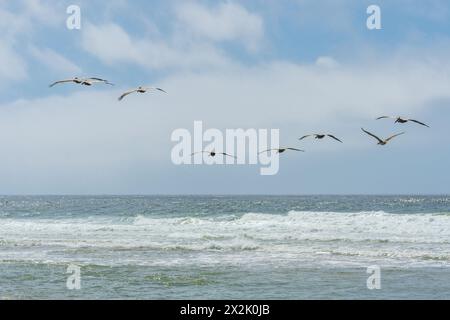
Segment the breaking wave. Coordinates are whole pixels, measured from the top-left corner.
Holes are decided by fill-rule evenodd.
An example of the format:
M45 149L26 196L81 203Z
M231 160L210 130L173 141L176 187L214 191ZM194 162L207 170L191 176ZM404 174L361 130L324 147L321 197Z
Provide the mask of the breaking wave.
M205 263L238 261L244 258L262 262L277 259L285 261L311 261L316 262L379 259L405 263L433 263L450 264L450 216L448 212L436 213L393 214L382 211L346 212L290 211L284 214L270 214L251 212L240 215L227 215L200 217L169 217L165 218L137 215L133 217L109 218L105 216L73 219L23 219L1 218L0 223L0 261L19 260L42 261L64 259L68 260L79 256L107 264L115 262L132 263L162 263L190 261L196 260Z

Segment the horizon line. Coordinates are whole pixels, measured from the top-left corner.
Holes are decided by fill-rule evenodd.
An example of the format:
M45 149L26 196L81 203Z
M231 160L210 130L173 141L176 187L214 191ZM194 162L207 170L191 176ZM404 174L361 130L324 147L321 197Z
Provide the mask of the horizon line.
M250 193L246 194L244 193L240 194L228 193L219 193L215 194L211 193L195 193L191 194L187 193L129 193L118 194L110 193L74 194L69 193L65 194L55 194L49 193L41 194L35 193L26 194L28 193L19 194L0 194L0 197L8 197L31 196L76 196L80 197L87 196L110 196L114 197L135 196L450 196L450 193L384 193L386 194L378 193L347 193L349 194L319 193L291 194L287 193L283 194L254 194Z

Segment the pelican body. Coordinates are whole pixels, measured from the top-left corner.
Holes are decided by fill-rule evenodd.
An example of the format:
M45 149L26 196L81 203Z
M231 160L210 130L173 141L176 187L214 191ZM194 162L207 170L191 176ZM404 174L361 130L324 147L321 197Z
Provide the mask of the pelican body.
M303 152L305 152L305 151L300 149L288 147L282 147L284 148L280 148L270 149L259 152L259 154L267 152L274 151L279 154L283 153L288 150Z
M190 155L193 156L196 154L201 153L205 153L209 155L207 156L214 157L219 154L225 156L231 157L237 159L235 156L228 154L224 152L218 153L214 150L210 151L205 151L195 152Z
M420 121L414 119L410 119L401 117L391 116L383 116L379 117L375 120L386 119L390 119L388 118L395 119L395 123L403 124L411 121L412 122L413 122L426 127L430 127L428 125Z
M120 101L125 97L133 93L139 93L143 94L150 90L157 90L161 92L167 93L167 92L160 88L152 87L146 87L140 86L136 88L128 91L122 94L118 99Z
M395 121L395 123L399 123L404 124L402 123L407 123L409 120L404 119L400 117L398 117Z
M342 143L342 141L335 136L331 134L308 134L310 135L306 135L298 139L301 140L302 140L309 137L313 136L315 140L316 139L321 140L325 138L325 137L329 137L337 141Z
M391 136L384 140L380 138L374 134L368 131L363 128L361 128L363 132L376 139L378 142L377 144L382 146L386 145L389 141L396 137L404 134L404 132L397 134Z
M83 78L75 77L73 78L64 80L60 80L55 82L50 85L50 87L52 87L58 84L66 83L70 83L71 82L77 84L88 86L92 86L95 83L102 83L110 85L114 85L107 80L99 78L92 77L90 78Z

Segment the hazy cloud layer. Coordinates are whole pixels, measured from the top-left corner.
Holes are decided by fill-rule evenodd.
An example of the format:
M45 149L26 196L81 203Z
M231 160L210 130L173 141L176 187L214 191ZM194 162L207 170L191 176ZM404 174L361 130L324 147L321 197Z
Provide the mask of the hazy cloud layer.
M211 2L171 1L161 9L166 21L125 19L119 12L133 12L125 1L98 13L103 19L92 19L92 10L79 33L64 31L65 8L41 1L22 1L14 8L0 4L0 26L10 21L10 28L0 31L0 83L14 91L13 95L0 105L0 193L235 193L448 192L450 177L444 164L450 159L448 124L450 97L450 38L440 30L428 31L435 41L424 40L413 31L412 41L391 45L389 51L380 50L390 41L356 35L358 23L364 25L365 9L356 23L353 18L355 5L346 1L330 23L343 26L333 30L352 42L351 49L341 42L314 36L314 30L324 30L315 19L298 22L295 8L300 16L320 9L316 2L300 1L293 7L273 3L267 6L235 1ZM170 134L177 128L191 129L194 120L203 120L206 127L227 128L280 128L282 143L307 148L306 154L283 157L277 177L261 178L257 167L175 167L170 160ZM80 75L107 76L116 86L83 87L70 84L47 88L56 76ZM431 130L410 126L395 126L389 121L373 121L375 117L383 114L413 116L432 124ZM371 138L360 134L361 125L385 136L403 130L409 133L387 148L379 149ZM166 90L168 94L131 95L121 102L116 99L124 90L141 84L156 84ZM330 131L345 140L343 145L327 141L318 144L313 141L298 142L298 136L318 131ZM284 28L291 26L292 30L285 30L271 20L274 14L282 15ZM47 40L41 43L28 36L29 31ZM91 2L83 2L81 10L88 11ZM305 39L304 28L312 35L309 41ZM42 33L55 31L55 39ZM443 23L438 16L434 18L439 25ZM159 10L155 4L150 11Z
M192 2L188 2L177 7L177 17L183 25L185 27L196 36L202 37L216 41L239 41L249 49L256 49L264 34L264 27L262 18L257 14L247 11L244 7L232 2L219 3L216 7L208 8Z

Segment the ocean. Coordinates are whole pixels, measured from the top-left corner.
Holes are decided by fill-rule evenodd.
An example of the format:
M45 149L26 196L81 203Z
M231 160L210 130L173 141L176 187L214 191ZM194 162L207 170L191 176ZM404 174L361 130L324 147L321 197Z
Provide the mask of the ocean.
M0 196L0 299L398 299L450 299L450 196ZM378 287L369 289L368 278L377 275ZM75 288L67 282L75 274L79 282Z

